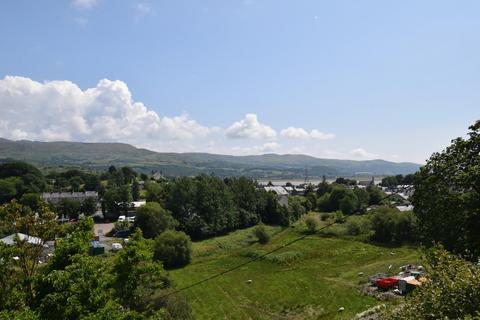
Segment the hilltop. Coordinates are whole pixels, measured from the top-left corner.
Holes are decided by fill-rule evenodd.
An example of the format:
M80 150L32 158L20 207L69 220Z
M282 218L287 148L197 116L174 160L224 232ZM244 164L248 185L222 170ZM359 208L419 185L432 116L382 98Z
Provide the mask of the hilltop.
M389 175L413 173L419 168L419 164L405 162L398 163L381 160L356 161L352 160L322 159L300 154L272 154L241 156L224 155L204 153L174 153L156 152L121 143L47 142L29 141L25 140L15 141L0 138L0 162L13 159L31 162L44 167L55 166L62 166L81 167L96 170L103 169L111 165L124 166L130 166L137 170L147 172L154 170L162 171L166 176L194 175L202 173L213 174L220 176L236 176L243 175L256 178L281 179L294 179L303 178L305 166L312 177L330 176L381 175Z

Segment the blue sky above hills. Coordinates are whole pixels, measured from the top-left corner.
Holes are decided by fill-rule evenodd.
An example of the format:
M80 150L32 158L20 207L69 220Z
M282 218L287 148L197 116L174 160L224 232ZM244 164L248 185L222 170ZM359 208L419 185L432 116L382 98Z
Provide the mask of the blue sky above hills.
M303 153L321 157L360 159L382 158L387 160L423 162L431 153L445 147L452 138L465 134L468 126L480 117L480 44L478 40L480 3L476 1L287 1L277 0L157 1L125 0L17 1L0 2L0 136L13 139L96 141L120 141L160 151L199 151L231 154L286 153Z

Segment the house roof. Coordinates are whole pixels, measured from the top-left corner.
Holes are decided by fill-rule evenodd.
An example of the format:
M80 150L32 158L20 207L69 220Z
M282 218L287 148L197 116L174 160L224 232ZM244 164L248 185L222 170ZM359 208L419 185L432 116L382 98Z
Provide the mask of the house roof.
M31 244L41 245L44 242L40 238L27 235L26 235L22 233L17 233L18 237L20 241L26 241ZM5 237L1 239L0 238L0 242L2 242L6 244L7 245L14 245L15 243L15 234L11 234L11 235Z
M274 192L278 195L288 195L288 193L283 187L279 186L268 186L264 187L265 191L270 192L268 191L272 191Z

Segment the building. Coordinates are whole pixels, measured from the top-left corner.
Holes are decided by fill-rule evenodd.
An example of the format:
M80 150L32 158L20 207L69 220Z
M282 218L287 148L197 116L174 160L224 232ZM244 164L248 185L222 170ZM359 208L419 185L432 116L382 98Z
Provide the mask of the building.
M265 185L264 190L268 192L273 192L277 195L277 199L280 204L284 206L288 206L288 198L289 194L285 188L281 186L266 186Z
M15 233L0 239L0 243L1 242L7 245L14 245L15 243L15 237L17 236L20 241L25 241L31 244L37 245L42 246L40 245L46 246L40 238L31 236L21 233Z
M65 199L76 200L74 201L82 202L89 198L93 198L96 202L98 199L98 192L94 191L86 191L84 192L50 192L42 193L42 199L48 202L50 202L54 204L57 204L60 200Z

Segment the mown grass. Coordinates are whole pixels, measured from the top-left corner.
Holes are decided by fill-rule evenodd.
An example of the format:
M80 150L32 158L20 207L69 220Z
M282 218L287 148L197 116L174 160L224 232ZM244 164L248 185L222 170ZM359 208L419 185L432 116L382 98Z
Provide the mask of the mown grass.
M247 265L239 269L185 291L197 319L349 319L358 313L379 303L375 299L363 295L359 289L367 280L369 275L381 272L397 271L400 265L419 262L420 253L413 247L384 247L354 240L315 234L278 251L271 255ZM193 262L185 268L170 271L170 276L176 287L182 287L232 267L284 244L304 234L305 229L301 221L292 227L284 229L277 227L266 227L273 236L269 244L261 245L251 236L252 229L240 230L225 236L193 243ZM336 310L343 306L346 310L340 313ZM357 275L363 271L363 276ZM246 280L253 280L250 284Z

